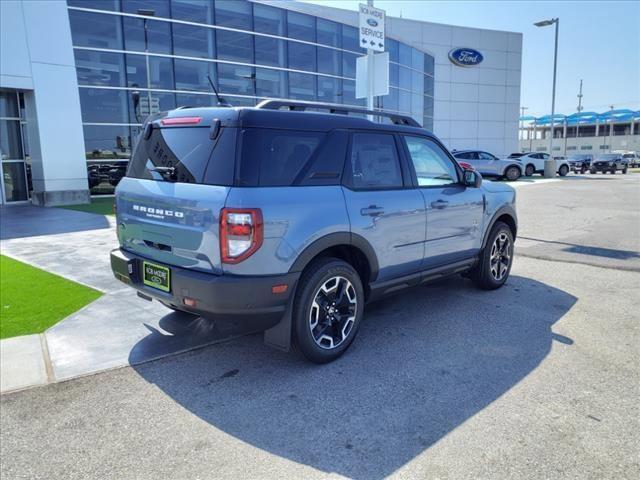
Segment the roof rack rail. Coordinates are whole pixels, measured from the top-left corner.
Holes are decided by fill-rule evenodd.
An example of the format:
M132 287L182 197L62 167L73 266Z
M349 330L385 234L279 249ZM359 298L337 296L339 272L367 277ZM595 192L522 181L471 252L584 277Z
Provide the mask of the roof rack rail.
M393 124L400 125L404 125L421 128L423 127L412 117L385 111L371 110L363 108L339 104L299 101L294 101L270 99L266 99L256 105L256 108L272 110L279 110L284 108L295 111L303 111L309 108L327 110L333 114L341 114L346 115L350 112L389 118Z

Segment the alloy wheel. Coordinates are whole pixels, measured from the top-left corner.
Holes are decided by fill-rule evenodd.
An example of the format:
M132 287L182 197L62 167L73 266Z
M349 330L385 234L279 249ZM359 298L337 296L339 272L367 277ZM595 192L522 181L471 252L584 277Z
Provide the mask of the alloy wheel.
M342 344L349 335L355 323L358 301L355 288L347 278L340 276L334 276L324 282L317 290L309 312L309 326L313 339L318 346L325 349L333 349Z
M496 238L492 246L490 256L490 269L493 279L498 282L502 280L508 271L511 259L511 254L510 250L511 244L509 237L505 232L501 232Z

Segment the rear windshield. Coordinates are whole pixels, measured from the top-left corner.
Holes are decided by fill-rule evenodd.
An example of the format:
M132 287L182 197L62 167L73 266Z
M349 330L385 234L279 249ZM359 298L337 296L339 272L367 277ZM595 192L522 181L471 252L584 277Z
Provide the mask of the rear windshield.
M519 158L525 155L524 153L513 153L507 158Z
M152 129L150 137L146 140L143 133L138 138L138 143L134 150L127 174L128 177L162 181L172 181L182 183L201 183L217 185L232 185L235 155L235 128L222 128L215 141L210 138L210 129L206 127L172 127L160 128L156 127ZM158 171L153 170L157 167L171 167L175 168L173 176L163 175Z

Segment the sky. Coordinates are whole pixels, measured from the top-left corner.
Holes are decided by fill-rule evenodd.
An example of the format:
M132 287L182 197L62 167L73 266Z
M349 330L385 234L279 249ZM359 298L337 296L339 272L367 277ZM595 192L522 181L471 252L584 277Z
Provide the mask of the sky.
M611 106L640 110L640 1L589 1L581 0L559 1L494 1L374 0L374 6L385 10L387 15L453 25L517 32L523 33L523 52L521 98L521 106L529 107L525 114L539 116L550 113L553 66L554 26L541 28L533 26L533 22L554 17L560 17L556 98L556 113L570 114L577 110L579 82L583 80L583 111L606 111ZM340 0L305 0L314 3L357 11L360 1Z

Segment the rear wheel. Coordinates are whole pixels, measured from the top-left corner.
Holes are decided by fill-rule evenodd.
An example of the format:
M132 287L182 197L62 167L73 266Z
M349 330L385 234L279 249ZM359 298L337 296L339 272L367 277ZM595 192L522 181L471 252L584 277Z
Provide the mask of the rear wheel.
M511 270L513 255L513 235L508 225L502 222L496 222L491 231L485 247L482 251L480 257L479 262L472 272L471 277L475 284L480 288L488 290L496 289L500 287L506 282Z
M505 178L509 181L514 181L516 180L520 177L521 173L519 168L515 166L511 166L506 169L505 174Z
M568 166L564 165L562 165L558 171L559 175L563 177L566 176L569 170Z
M316 363L325 363L335 360L345 352L355 338L364 310L364 292L360 277L353 267L344 261L334 258L321 258L312 262L305 270L300 280L294 303L294 339L298 348L307 359Z

